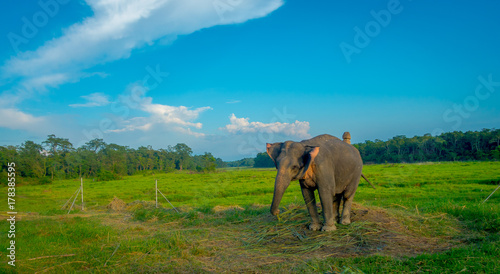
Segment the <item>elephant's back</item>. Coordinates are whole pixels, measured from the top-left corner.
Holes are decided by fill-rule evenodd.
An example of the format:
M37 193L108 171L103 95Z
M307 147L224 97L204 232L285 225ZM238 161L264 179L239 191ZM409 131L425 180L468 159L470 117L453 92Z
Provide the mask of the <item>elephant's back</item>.
M326 162L331 162L331 164L336 166L343 163L350 165L362 165L362 160L359 151L353 146L334 136L327 134L322 134L310 139L299 142L304 145L311 146L316 146L320 147L318 157L322 158Z
M336 140L332 139L325 142L320 146L320 153L323 149L324 154L323 157L328 157L331 162L332 160L332 165L336 167L349 166L349 167L356 166L357 168L362 167L363 163L359 151L355 147L337 138Z
M321 134L323 135L319 135L310 139L301 141L302 144L312 146L321 146L330 141L336 140L340 141L340 139L334 136L327 134Z

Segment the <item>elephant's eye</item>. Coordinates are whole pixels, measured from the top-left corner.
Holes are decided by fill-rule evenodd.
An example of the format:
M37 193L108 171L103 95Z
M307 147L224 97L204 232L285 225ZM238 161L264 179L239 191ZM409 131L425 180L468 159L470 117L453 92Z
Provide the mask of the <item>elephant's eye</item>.
M299 169L299 167L297 166L293 166L292 169L294 171L298 171Z

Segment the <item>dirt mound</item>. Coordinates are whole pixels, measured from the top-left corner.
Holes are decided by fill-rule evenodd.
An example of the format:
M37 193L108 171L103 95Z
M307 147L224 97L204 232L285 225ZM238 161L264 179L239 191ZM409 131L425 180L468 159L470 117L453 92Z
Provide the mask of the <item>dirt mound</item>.
M112 211L118 211L116 212L124 211L127 205L124 201L120 199L115 196L111 202L107 205L107 209L108 209Z

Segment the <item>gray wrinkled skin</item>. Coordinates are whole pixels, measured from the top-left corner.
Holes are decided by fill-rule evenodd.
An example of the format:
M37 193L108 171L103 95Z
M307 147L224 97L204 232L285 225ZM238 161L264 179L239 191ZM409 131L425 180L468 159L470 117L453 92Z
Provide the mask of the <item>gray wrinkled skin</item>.
M351 145L333 136L325 134L299 142L288 141L279 143L267 144L267 152L276 164L277 173L271 211L272 215L277 215L279 211L278 207L285 191L291 181L299 180L305 203L312 219L309 229L314 230L330 231L336 229L335 221L345 225L352 223L350 216L352 202L360 180L363 164L358 150ZM321 225L314 194L314 190L318 190L325 222ZM342 214L340 218L339 208L342 200L344 201Z

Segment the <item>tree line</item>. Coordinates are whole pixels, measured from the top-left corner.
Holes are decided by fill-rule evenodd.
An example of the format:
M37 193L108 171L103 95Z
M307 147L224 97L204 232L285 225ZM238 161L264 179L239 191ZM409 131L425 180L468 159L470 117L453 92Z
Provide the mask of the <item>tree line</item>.
M275 167L275 165L273 161L268 155L266 152L261 152L263 153L258 153L256 157L254 158L244 158L240 160L228 162L226 162L226 166L229 167L247 167L262 168Z
M383 141L377 139L374 141L367 141L353 145L359 150L365 164L366 163L400 163L404 162L411 163L417 162L458 161L477 161L500 160L500 130L496 129L484 129L480 131L469 131L465 132L457 131L445 133L438 136L431 136L431 134L409 138L403 135L396 136L389 140ZM258 155L254 158L247 158L237 161L231 162L229 166L250 166L260 168L276 167L266 152L256 154Z
M19 146L0 146L0 163L1 167L0 182L7 182L7 165L11 162L16 163L17 176L28 178L40 183L47 183L55 179L63 179L83 177L104 180L117 179L125 175L131 175L144 171L153 171L170 172L176 170L188 170L200 172L207 172L214 171L218 165L223 166L224 162L219 158L215 158L212 154L207 152L202 155L193 155L192 149L182 142L174 146L169 146L165 149L154 149L150 146L142 146L136 149L111 143L107 144L101 139L95 139L78 148L74 148L73 144L67 139L49 135L47 139L40 144L28 140Z
M431 134L426 134L423 136L416 136L409 138L403 135L396 136L387 141L376 140L374 141L367 141L354 145L359 151L365 163L397 163L406 162L411 163L415 162L458 161L477 161L500 160L500 129L484 129L480 131L470 131L464 132L458 131L443 133L438 136L431 136Z
M259 168L274 167L274 163L265 152L258 153L255 158L247 158L237 161L225 162L207 152L202 155L194 155L190 147L182 143L162 149L155 150L150 146L142 146L136 149L111 143L107 144L101 139L94 139L75 149L68 139L60 138L50 134L47 139L40 144L28 140L19 146L0 146L0 183L7 182L7 171L8 163L15 162L18 176L31 179L36 182L47 183L55 179L63 179L83 177L104 180L118 179L122 176L134 174L145 171L171 172L175 170L187 170L199 172L209 172L221 167L255 167ZM500 129L484 129L480 131L469 131L465 132L457 131L445 133L438 136L425 135L408 138L402 134L386 141L377 140L354 144L359 151L365 163L389 163L439 161L475 161L500 160Z

